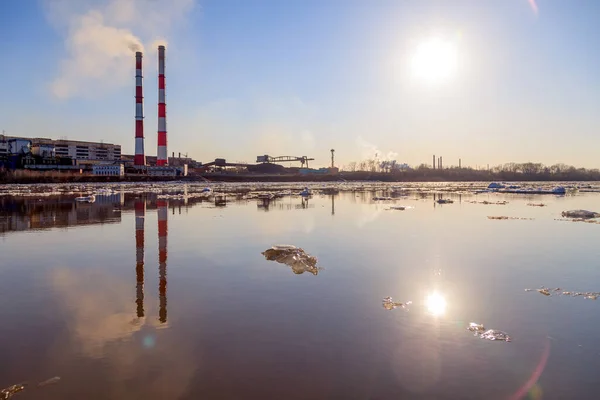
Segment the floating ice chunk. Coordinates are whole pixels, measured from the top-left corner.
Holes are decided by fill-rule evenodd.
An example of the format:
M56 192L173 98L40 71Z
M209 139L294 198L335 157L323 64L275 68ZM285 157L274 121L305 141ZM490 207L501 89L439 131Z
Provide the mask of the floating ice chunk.
M295 274L301 274L305 272L309 272L316 276L321 268L317 267L317 258L309 255L302 249L292 245L276 245L267 250L262 253L267 260L285 264L289 266Z
M0 390L0 399L3 399L2 400L11 398L12 396L21 391L24 390L27 384L26 383L22 383L20 384L16 384L8 387L4 389Z
M86 202L91 203L95 202L95 195L92 195L88 196L83 196L77 197L76 196L75 201L80 202Z
M306 197L311 196L311 192L308 187L305 187L300 193L301 196Z
M596 218L600 217L600 213L590 211L586 210L571 210L567 211L563 211L562 214L563 217L572 218L576 218L587 219Z
M505 332L493 329L490 329L481 334L480 333L480 338L494 341L496 340L509 342L511 341L511 337Z
M405 308L409 305L412 304L412 300L405 303L399 302L394 302L391 297L388 296L383 299L382 304L384 308L388 310L392 310L400 307L401 308Z
M61 378L57 376L55 376L39 383L37 384L39 385L36 386L41 387L59 382Z
M482 333L485 331L484 325L482 324L478 324L474 322L471 322L467 328L470 331L475 333L475 335Z
M542 294L546 296L551 296L551 294L548 289L544 288L540 289L537 289L537 291L541 294Z
M501 189L506 187L506 186L500 183L496 182L493 182L488 185L488 189Z
M407 207L405 206L392 206L388 209L391 210L398 210L402 211L406 210Z

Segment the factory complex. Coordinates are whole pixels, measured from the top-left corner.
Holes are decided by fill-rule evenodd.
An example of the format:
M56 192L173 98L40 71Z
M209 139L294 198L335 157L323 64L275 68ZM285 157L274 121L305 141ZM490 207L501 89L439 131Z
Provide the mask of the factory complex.
M135 53L135 115L134 128L135 151L133 155L125 155L121 153L121 145L102 142L91 142L65 139L33 138L0 135L0 169L12 170L21 169L44 171L49 170L58 171L70 171L81 174L88 173L99 176L144 175L162 177L170 177L187 176L189 172L202 174L207 173L223 173L232 172L272 174L326 174L339 172L334 166L334 149L331 150L331 168L309 169L309 161L315 160L306 156L277 156L261 155L257 157L256 164L236 163L228 163L224 158L217 158L213 161L203 164L179 153L177 158L174 153L168 158L167 140L165 57L165 45L158 47L158 94L157 147L156 156L147 156L145 152L143 77L143 54L139 51ZM277 162L300 162L300 168L286 168Z

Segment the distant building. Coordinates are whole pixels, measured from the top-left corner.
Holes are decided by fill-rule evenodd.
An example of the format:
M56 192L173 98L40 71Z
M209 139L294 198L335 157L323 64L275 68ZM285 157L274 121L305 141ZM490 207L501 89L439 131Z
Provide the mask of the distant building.
M55 148L53 145L47 144L37 144L31 147L31 152L33 155L48 158L53 158L56 156L55 152Z
M17 154L10 152L22 150L27 141L30 146L29 150L35 155L44 156L43 154L37 154L34 152L45 153L47 157L51 154L56 157L70 158L79 163L84 163L92 164L103 161L117 161L121 160L121 145L99 142L94 142L80 141L61 139L55 140L47 138L23 138L6 136L5 140L8 144L8 154ZM2 140L0 140L0 156L2 152ZM10 144L16 141L14 145Z
M124 176L125 172L123 164L97 164L92 166L93 175L102 176Z
M30 153L32 144L30 140L19 138L11 138L7 140L7 149L9 155L19 155L26 154Z
M167 176L174 177L178 175L177 170L176 168L167 166L166 167L162 166L151 166L147 167L147 174L151 176Z

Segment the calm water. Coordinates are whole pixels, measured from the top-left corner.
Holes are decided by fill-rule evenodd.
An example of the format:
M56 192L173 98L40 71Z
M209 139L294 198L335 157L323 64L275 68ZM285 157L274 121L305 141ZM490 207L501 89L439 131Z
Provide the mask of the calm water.
M17 396L24 399L535 399L595 399L600 388L597 372L600 365L600 302L579 297L545 296L523 289L544 286L574 291L600 291L600 225L556 220L564 209L600 210L600 193L582 193L564 197L485 194L445 194L456 203L438 205L431 193L413 194L393 202L373 202L374 192L341 192L337 195L291 196L272 201L239 199L235 196L181 199L158 198L160 186L149 193L128 193L98 196L94 204L74 203L73 197L21 198L4 197L0 203L0 355L0 388L24 381L34 383L59 375L60 382L40 388L30 387ZM288 266L267 260L260 253L274 244L293 244L318 257L319 274L295 273ZM470 321L507 332L514 339L510 343L481 340L465 330ZM381 298L413 302L408 309L384 310ZM528 217L534 220L489 220L488 216ZM493 202L508 200L508 205L474 204L485 200ZM392 205L411 206L405 211L387 210ZM531 203L546 202L546 207L527 206Z

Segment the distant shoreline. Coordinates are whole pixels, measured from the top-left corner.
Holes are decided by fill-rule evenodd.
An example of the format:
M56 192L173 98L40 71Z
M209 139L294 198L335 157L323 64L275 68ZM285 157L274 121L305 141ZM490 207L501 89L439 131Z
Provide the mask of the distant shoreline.
M5 173L0 176L0 184L38 184L101 183L131 183L184 181L193 182L327 182L354 181L405 182L491 182L495 181L510 182L555 182L574 181L587 182L600 181L598 177L567 173L550 175L546 174L496 173L485 171L447 169L449 170L415 170L397 173L343 172L336 174L321 175L317 174L253 174L213 173L183 177L157 177L145 175L128 175L123 177L113 176L101 176L73 174L54 172L39 172L23 174Z

